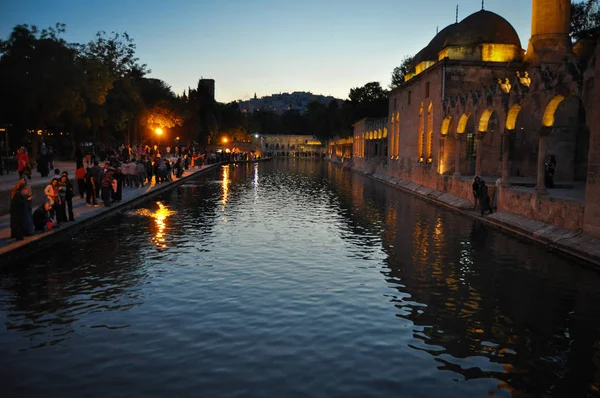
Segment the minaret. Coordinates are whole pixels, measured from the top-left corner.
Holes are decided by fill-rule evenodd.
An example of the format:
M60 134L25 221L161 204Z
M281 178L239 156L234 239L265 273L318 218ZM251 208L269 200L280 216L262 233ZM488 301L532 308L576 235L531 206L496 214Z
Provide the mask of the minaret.
M570 14L571 0L532 0L532 16L531 35L525 59L529 62L534 63L552 63L561 62L565 56L572 56L572 47L570 37Z

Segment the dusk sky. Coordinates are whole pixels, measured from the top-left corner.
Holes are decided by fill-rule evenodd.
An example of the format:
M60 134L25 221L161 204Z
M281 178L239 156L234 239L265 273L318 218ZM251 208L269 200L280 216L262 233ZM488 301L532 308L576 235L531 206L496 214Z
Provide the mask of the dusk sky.
M389 85L391 72L406 55L414 55L432 39L438 26L440 30L455 21L455 6L459 3L459 20L481 9L481 0L422 0L418 1L398 0L165 0L102 0L7 0L0 6L0 37L6 38L16 24L34 24L41 28L60 22L67 24L66 41L83 43L90 41L98 30L130 33L137 45L137 56L153 70L150 76L165 80L177 94L189 86L195 87L200 77L216 79L216 99L220 102L247 99L256 93L259 97L281 92L304 91L347 99L350 88L361 86L370 81L379 81L385 88ZM486 0L485 8L506 18L518 31L522 47L526 48L530 33L531 1L515 0Z

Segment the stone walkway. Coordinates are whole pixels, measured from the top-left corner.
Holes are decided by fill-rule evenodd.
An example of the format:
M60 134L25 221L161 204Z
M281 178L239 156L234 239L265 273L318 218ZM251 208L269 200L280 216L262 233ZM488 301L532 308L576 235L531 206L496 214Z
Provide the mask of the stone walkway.
M98 207L88 207L85 201L77 195L73 200L74 215L76 221L63 223L59 228L42 233L37 233L20 241L16 241L10 238L10 215L0 216L0 265L7 261L11 260L11 254L17 251L21 252L29 246L44 239L49 238L54 235L64 236L67 232L71 232L81 227L92 219L100 218L114 213L145 199L150 196L174 187L184 181L205 170L219 166L218 162L217 164L205 165L199 168L186 171L180 179L174 178L172 182L159 184L154 183L148 184L138 189L132 188L123 188L122 202L116 203L109 207L105 207L101 205ZM38 201L35 201L33 211L39 205Z
M594 238L579 231L573 231L557 227L553 225L530 219L526 217L507 212L496 213L482 217L479 212L473 209L473 203L462 198L426 187L407 181L378 174L373 174L374 178L395 186L421 197L481 221L512 232L521 236L526 237L546 246L550 250L558 250L595 265L600 266L600 239ZM528 189L523 187L513 189Z

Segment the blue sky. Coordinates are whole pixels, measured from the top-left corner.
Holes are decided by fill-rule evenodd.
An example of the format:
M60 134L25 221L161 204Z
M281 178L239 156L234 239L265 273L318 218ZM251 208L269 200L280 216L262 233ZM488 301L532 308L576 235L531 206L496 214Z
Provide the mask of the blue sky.
M361 86L370 81L378 81L384 86L389 85L391 72L406 55L414 55L432 39L438 26L440 30L455 20L455 6L459 3L459 20L481 9L481 0L261 0L102 0L3 0L0 9L0 37L6 38L15 25L23 23L47 27L61 21L67 25L65 40L82 43L91 40L98 30L128 32L136 41L138 58L152 69L151 76L164 80L179 94L189 86L195 87L200 77L216 79L216 99L221 102L250 98L256 92L259 97L280 92L303 91L346 98L351 88ZM516 28L525 49L530 35L531 2L520 0L486 0L485 8L506 18Z

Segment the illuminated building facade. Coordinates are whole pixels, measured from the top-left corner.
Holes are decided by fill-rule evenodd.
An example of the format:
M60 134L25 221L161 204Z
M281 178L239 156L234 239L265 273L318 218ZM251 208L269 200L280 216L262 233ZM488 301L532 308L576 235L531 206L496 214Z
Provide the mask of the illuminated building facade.
M325 155L326 149L319 139L311 135L261 135L261 149L264 156L276 156L299 157L321 157Z
M482 10L442 30L415 56L402 85L390 93L388 118L378 120L365 120L354 125L353 167L363 172L381 174L472 200L471 182L474 175L484 176L489 183L502 178L499 199L499 209L573 230L581 230L600 238L600 148L598 123L591 123L598 112L594 107L600 100L600 92L594 91L595 61L594 51L576 44L574 53L569 35L570 3L566 0L533 0L532 33L527 52L523 50L518 35L508 21L493 12ZM545 169L548 155L553 155L557 165L554 180L569 186L586 185L586 202L558 199L550 195L545 184ZM536 188L528 191L510 188L510 181L530 181ZM368 126L380 123L385 127L373 129ZM495 194L493 183L490 194Z

